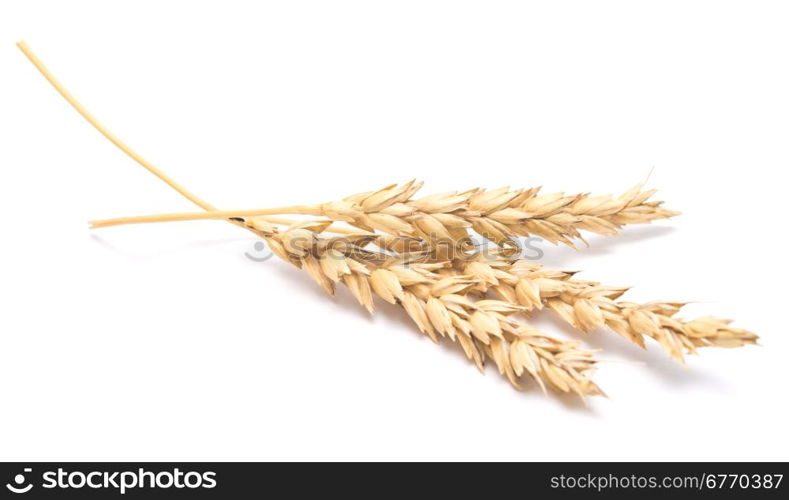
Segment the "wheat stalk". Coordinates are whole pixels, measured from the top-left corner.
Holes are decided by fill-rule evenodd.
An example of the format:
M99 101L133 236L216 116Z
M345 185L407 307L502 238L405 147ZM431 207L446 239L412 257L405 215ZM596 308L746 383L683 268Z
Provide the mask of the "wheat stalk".
M363 248L373 240L371 236L325 238L318 234L326 229L329 222L305 222L296 224L282 231L267 222L253 219L244 222L248 227L267 240L273 252L281 258L304 270L330 295L334 294L336 285L344 284L360 304L372 314L374 310L373 295L403 308L422 333L428 335L435 343L446 337L459 344L468 358L482 371L486 358L492 359L500 372L517 388L522 388L522 375L529 374L545 391L546 385L563 392L575 392L581 396L602 394L598 386L589 379L595 364L593 353L579 349L576 342L559 341L541 333L511 316L527 309L522 306L498 300L472 300L466 295L470 289L480 284L479 280L470 276L454 275L446 276L437 271L451 267L451 262L403 263L398 257Z
M580 231L584 230L603 235L615 235L623 225L645 223L674 216L679 213L663 208L661 201L649 201L655 190L644 191L641 183L616 198L610 195L594 196L585 193L570 195L559 193L540 195L540 188L513 191L506 188L487 190L477 188L462 192L452 192L413 198L423 183L410 181L400 185L391 185L377 191L355 194L340 201L313 205L258 209L158 214L91 221L91 227L96 228L125 224L212 219L238 218L284 214L306 214L343 222L366 231L379 231L388 235L420 240L433 247L449 244L451 248L466 249L470 248L469 231L473 231L502 246L515 247L519 236L539 236L553 243L563 243L574 247L574 239L583 239Z
M507 188L492 190L475 189L413 199L421 184L414 181L348 197L340 201L314 205L240 211L222 211L188 191L117 138L92 115L60 84L23 41L18 47L54 87L90 124L129 156L206 212L171 214L94 221L94 227L131 223L220 218L260 235L280 258L304 270L330 294L342 283L371 314L374 310L373 295L403 308L421 331L438 343L444 337L458 343L481 370L489 357L516 388L521 386L522 377L528 375L542 386L583 395L603 394L590 378L596 363L592 352L580 349L577 342L556 340L537 331L517 314L547 307L584 332L605 325L643 347L645 335L658 340L675 358L682 360L683 350L694 353L696 347L711 345L733 347L756 342L756 335L745 330L730 328L727 321L707 317L685 322L673 317L683 304L670 302L636 304L617 300L627 289L602 286L595 282L576 280L572 273L548 270L533 262L510 260L504 247L497 258L485 260L481 254L469 260L442 257L433 251L437 237L463 244L472 230L506 248L517 236L536 235L572 246L582 230L614 235L623 224L644 223L678 214L649 199L655 191L643 191L641 183L619 197L562 194L540 195L538 188L511 191ZM329 219L296 223L278 216L287 213L313 215ZM331 223L339 220L361 229L363 233ZM499 294L500 300L483 297L490 288ZM321 236L326 231L347 235L340 237ZM368 248L374 242L381 250Z
M592 352L580 349L577 342L560 341L543 334L512 316L527 309L522 306L499 300L471 300L466 292L481 283L477 278L460 275L445 276L437 271L451 267L451 262L403 263L395 256L363 249L371 240L363 238L324 238L318 234L329 224L310 222L297 224L281 232L266 223L250 221L250 226L268 241L275 254L305 271L332 296L337 284L344 284L354 296L370 313L374 312L373 295L403 308L421 331L437 343L444 337L459 344L468 358L482 371L486 357L492 359L500 372L517 388L522 388L522 376L528 374L545 390L546 385L563 392L574 392L581 396L603 394L589 377L596 363Z
M628 289L620 287L604 286L596 282L574 279L575 273L548 269L534 262L523 260L497 259L488 260L480 258L470 262L456 261L455 266L460 273L476 277L483 285L477 288L477 292L485 292L489 288L505 301L523 306L528 310L547 308L577 329L586 332L599 327L607 327L640 346L645 347L644 337L652 337L677 361L684 362L683 352L696 353L696 348L708 346L727 347L737 347L758 342L758 336L747 330L729 327L731 321L712 317L704 317L686 321L675 317L685 303L656 301L642 304L618 300Z
M467 238L469 229L501 245L510 245L517 236L537 235L555 243L560 242L574 247L572 239L581 238L580 229L609 235L615 234L622 225L648 222L678 214L661 207L662 202L648 202L654 191L642 191L642 185L638 185L617 198L584 194L567 195L563 193L540 195L540 188L521 190L511 190L507 187L490 190L476 188L469 191L442 193L413 200L413 196L421 187L421 183L411 181L402 185L392 185L379 190L350 196L339 202L321 204L318 214L334 220L341 220L367 231L377 230L397 236L416 237L429 242L437 238L458 242Z
M544 335L510 317L522 307L495 300L472 302L461 294L470 287L478 284L475 280L462 277L444 278L433 270L449 266L450 262L404 266L401 258L363 248L375 239L381 246L401 248L411 245L413 241L362 234L336 238L324 238L317 234L330 228L331 221L312 221L295 224L282 231L275 225L291 222L263 217L240 217L229 215L224 217L227 221L249 230L265 239L274 253L284 260L303 269L330 294L338 282L345 284L357 300L371 313L374 309L373 294L402 307L422 331L438 342L438 336L448 336L459 343L468 357L482 370L486 357L493 359L502 374L506 374L512 384L520 388L520 376L528 372L544 389L546 384L560 391L573 391L582 396L603 393L589 378L595 364L593 353L579 349L576 342L563 342ZM62 96L94 127L126 154L189 200L207 211L217 211L214 206L199 198L138 154L114 135L71 95L24 42L19 42L18 47Z

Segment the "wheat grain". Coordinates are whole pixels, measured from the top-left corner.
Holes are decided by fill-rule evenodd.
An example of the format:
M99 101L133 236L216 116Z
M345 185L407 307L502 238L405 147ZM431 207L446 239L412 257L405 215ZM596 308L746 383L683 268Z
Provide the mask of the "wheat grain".
M512 315L527 309L509 302L492 299L473 301L466 295L468 291L479 284L479 279L461 275L444 275L439 271L451 267L451 262L420 262L404 265L397 257L363 248L371 240L347 238L323 238L318 233L326 228L328 221L301 223L281 231L264 221L250 220L247 225L268 241L271 248L279 257L303 269L329 294L334 294L336 284L345 284L358 302L370 312L374 312L373 295L403 308L420 330L435 342L447 338L459 344L467 357L482 371L486 359L492 359L501 374L506 376L514 387L522 388L523 375L531 376L543 389L547 386L562 392L575 392L581 396L602 394L598 386L589 379L595 364L593 353L579 348L578 343L561 341L542 334Z
M618 300L628 288L604 286L596 282L579 280L572 277L575 273L547 269L532 261L499 259L487 260L480 259L472 262L455 261L460 273L477 277L483 285L477 288L477 292L484 292L490 287L502 300L522 306L529 310L548 308L574 327L585 332L600 327L607 327L640 346L645 347L644 337L652 337L676 360L684 362L684 352L695 353L697 348L706 346L735 347L756 343L758 336L749 331L729 326L732 321L710 317L686 320L674 317L684 304L679 302L652 302L641 304Z
M682 360L683 350L694 352L697 347L710 345L733 347L757 342L755 333L729 327L729 321L709 317L686 321L673 318L683 304L673 302L633 303L616 300L627 290L574 279L572 273L548 270L532 262L508 259L503 248L499 259L449 260L432 251L437 237L457 243L467 240L470 229L506 248L518 236L535 235L572 246L582 230L614 235L622 225L670 217L677 214L648 199L655 191L643 191L640 184L618 197L556 194L540 196L538 188L512 191L507 188L488 190L475 189L412 199L422 185L413 181L319 205L245 211L220 211L181 186L118 139L91 114L54 77L23 41L18 46L54 88L95 128L131 158L207 212L200 214L177 214L169 220L223 218L266 239L274 254L303 269L330 294L342 282L369 312L374 312L373 294L404 309L421 331L436 341L449 336L481 370L489 357L514 386L521 387L521 376L528 374L544 388L548 385L559 391L590 395L602 393L589 378L596 364L592 352L579 349L577 342L560 341L539 333L516 314L548 307L577 328L585 331L605 325L643 347L645 335L657 339L675 358ZM342 221L364 230L383 234L363 233L331 238L319 235L326 230L347 234L347 228L332 226L332 221ZM162 215L95 222L95 226L168 220ZM275 216L285 213L316 215L330 219L295 223ZM501 300L478 297L490 290L497 292ZM381 250L366 248L374 242ZM283 232L276 225L289 225Z
M504 188L489 190L477 189L439 194L413 199L422 184L412 181L401 185L388 186L375 192L357 194L338 202L322 204L317 213L334 220L341 220L367 231L378 230L392 235L415 237L430 242L438 238L459 242L468 237L469 228L500 245L510 245L517 236L537 235L555 243L562 243L573 246L573 239L581 238L580 230L585 230L605 235L616 234L621 225L648 222L678 214L661 207L662 202L647 201L655 191L642 191L642 185L638 185L617 198L584 194L568 195L561 193L541 195L538 188L515 190Z
M567 195L563 193L541 195L538 188L523 190L496 189L492 190L474 189L462 192L450 192L413 199L423 184L411 181L401 185L391 185L379 190L352 195L340 201L317 205L259 209L159 214L92 221L90 226L95 228L134 223L236 218L291 213L313 215L344 222L366 231L379 231L388 235L420 240L433 247L443 243L459 249L470 248L469 231L473 231L502 246L517 247L516 237L534 235L555 243L563 243L574 247L574 238L583 240L580 230L614 236L623 225L645 223L679 214L662 207L662 202L649 200L655 190L644 191L640 183L617 198L608 195L592 196L585 194Z

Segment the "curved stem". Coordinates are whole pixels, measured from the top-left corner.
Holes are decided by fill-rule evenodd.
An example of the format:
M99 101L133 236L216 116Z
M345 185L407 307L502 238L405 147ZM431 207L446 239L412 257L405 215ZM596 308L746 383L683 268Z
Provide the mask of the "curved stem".
M106 138L139 164L155 175L186 198L205 210L215 210L214 206L203 200L179 184L162 171L142 157L118 138L101 123L60 83L23 40L16 45L38 70L72 107Z
M98 131L106 138L131 158L194 204L210 212L217 211L216 207L203 200L177 182L157 167L146 160L140 155L116 136L84 107L57 79L24 41L18 41L17 46L29 60L65 100ZM333 225L326 230L342 234L352 234L356 231L346 228ZM291 224L296 221L275 217L261 217L275 224ZM238 221L227 219L232 223L243 227L243 224ZM102 225L92 227L105 227Z
M181 221L242 218L270 215L295 214L312 215L321 215L319 208L311 207L294 206L266 209L236 210L215 210L204 212L186 212L124 217L91 221L89 223L91 228L97 228L129 224Z

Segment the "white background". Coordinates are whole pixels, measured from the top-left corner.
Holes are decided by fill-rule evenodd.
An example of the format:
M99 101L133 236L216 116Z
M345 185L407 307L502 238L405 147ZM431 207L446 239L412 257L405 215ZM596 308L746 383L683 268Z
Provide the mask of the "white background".
M0 395L0 460L83 460L409 459L634 460L789 459L787 444L785 186L789 155L789 11L783 2L445 2L427 1L369 2L2 2L0 6ZM426 181L426 192L506 185L594 193L622 192L654 170L648 185L683 216L651 226L629 228L618 238L591 237L588 250L546 247L545 265L584 271L580 276L633 287L632 300L692 300L684 315L728 316L762 336L762 347L703 351L682 369L652 343L646 353L603 330L583 337L587 346L603 348L597 381L610 396L584 404L531 390L518 394L491 369L484 377L457 351L419 336L401 312L382 303L375 317L368 317L344 291L329 299L305 274L275 259L259 264L246 258L256 239L231 225L212 221L113 228L90 232L87 219L193 209L191 205L109 144L64 102L13 45L23 37L69 89L118 135L189 188L221 208L244 208L320 202L416 177ZM535 322L549 334L577 336L546 316Z

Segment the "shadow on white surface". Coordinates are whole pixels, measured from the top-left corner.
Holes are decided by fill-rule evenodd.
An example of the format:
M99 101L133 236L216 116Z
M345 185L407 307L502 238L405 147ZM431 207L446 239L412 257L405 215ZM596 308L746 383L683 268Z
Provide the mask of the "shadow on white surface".
M199 240L194 240L166 248L156 247L153 243L149 252L141 252L135 251L126 246L117 245L111 242L109 238L104 237L92 231L89 236L93 241L112 252L125 257L138 259L141 258L152 258L182 252L191 248L200 247L211 247L247 241L255 241L248 238L241 237L235 238L219 238Z

